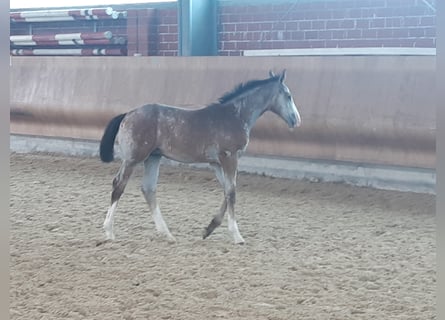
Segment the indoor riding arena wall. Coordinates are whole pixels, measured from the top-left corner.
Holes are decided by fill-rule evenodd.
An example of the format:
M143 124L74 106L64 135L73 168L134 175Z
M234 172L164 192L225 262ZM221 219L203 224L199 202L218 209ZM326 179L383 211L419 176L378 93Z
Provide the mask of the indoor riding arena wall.
M12 134L21 134L99 140L106 124L115 115L149 103L163 103L189 108L194 108L210 104L239 83L247 80L267 77L270 69L278 73L283 69L287 70L286 80L302 118L302 127L290 131L284 122L273 114L267 114L259 120L252 133L248 153L254 155L341 161L382 165L392 165L431 169L435 168L435 56L313 56L283 57L103 57L99 58L69 57L11 57L10 87L11 113L10 129Z

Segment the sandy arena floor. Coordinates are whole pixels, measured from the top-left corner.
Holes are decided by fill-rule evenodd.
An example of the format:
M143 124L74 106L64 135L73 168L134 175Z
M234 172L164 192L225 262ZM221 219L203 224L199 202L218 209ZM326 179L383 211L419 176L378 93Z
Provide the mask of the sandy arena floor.
M158 194L161 209L172 232L179 242L170 244L156 234L153 221L139 188L142 168L138 169L129 184L119 205L115 222L116 242L103 242L102 224L109 204L111 182L120 163L103 164L97 159L82 159L40 155L11 154L11 262L10 319L259 319L380 319L435 319L436 262L435 221L435 196L383 191L332 184L311 183L239 174L238 178L237 215L241 233L247 242L244 246L232 244L225 223L206 240L201 239L202 230L216 213L222 200L222 192L212 172L162 166Z

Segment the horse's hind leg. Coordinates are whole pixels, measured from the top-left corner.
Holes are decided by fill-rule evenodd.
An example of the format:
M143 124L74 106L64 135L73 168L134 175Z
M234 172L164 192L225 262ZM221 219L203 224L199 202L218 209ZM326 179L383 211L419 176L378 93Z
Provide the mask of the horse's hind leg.
M156 199L156 188L158 180L159 173L159 169L161 157L159 156L150 156L144 163L144 173L142 185L142 191L152 213L155 224L157 231L166 236L170 242L175 242L175 238L173 236L170 232L168 227L162 215Z
M111 197L111 205L107 213L103 226L106 234L106 238L110 240L114 240L113 224L114 222L114 215L119 200L124 191L124 190L133 171L135 164L124 160L116 176L113 181L113 189Z

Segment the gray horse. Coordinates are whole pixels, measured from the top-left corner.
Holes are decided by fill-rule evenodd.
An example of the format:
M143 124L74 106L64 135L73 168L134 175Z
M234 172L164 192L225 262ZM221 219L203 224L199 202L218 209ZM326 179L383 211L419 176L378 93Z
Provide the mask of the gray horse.
M220 98L218 102L197 110L189 110L176 107L157 104L149 104L117 116L111 120L106 128L100 144L100 156L102 161L110 163L113 159L113 149L116 136L121 150L122 164L114 180L110 206L103 225L107 239L114 240L113 223L114 215L118 202L136 165L143 162L144 168L142 191L153 215L157 231L166 236L168 240L174 242L175 240L164 220L156 200L156 188L158 179L160 162L162 157L185 163L208 163L215 171L217 179L224 189L224 199L219 212L204 231L203 238L208 237L221 223L228 208L228 228L236 244L243 244L244 240L239 231L235 217L236 176L239 157L248 145L250 132L256 121L265 111L270 111L281 117L290 128L301 125L301 119L289 89L284 83L286 72L284 71L279 75L274 75L271 71L269 78L262 80L253 80L240 85Z

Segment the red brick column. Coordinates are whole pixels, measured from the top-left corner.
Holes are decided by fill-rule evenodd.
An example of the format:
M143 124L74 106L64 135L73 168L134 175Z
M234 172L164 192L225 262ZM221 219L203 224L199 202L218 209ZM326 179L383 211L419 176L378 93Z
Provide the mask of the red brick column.
M127 26L126 30L127 34L127 54L128 56L132 56L136 53L138 52L138 44L137 17L137 10L128 10L127 13Z
M156 9L140 9L138 10L128 10L127 19L127 28L128 50L128 56L132 56L136 54L139 54L143 56L149 56L149 50L150 34L153 34L150 29L155 24L151 22L155 17L156 13Z

